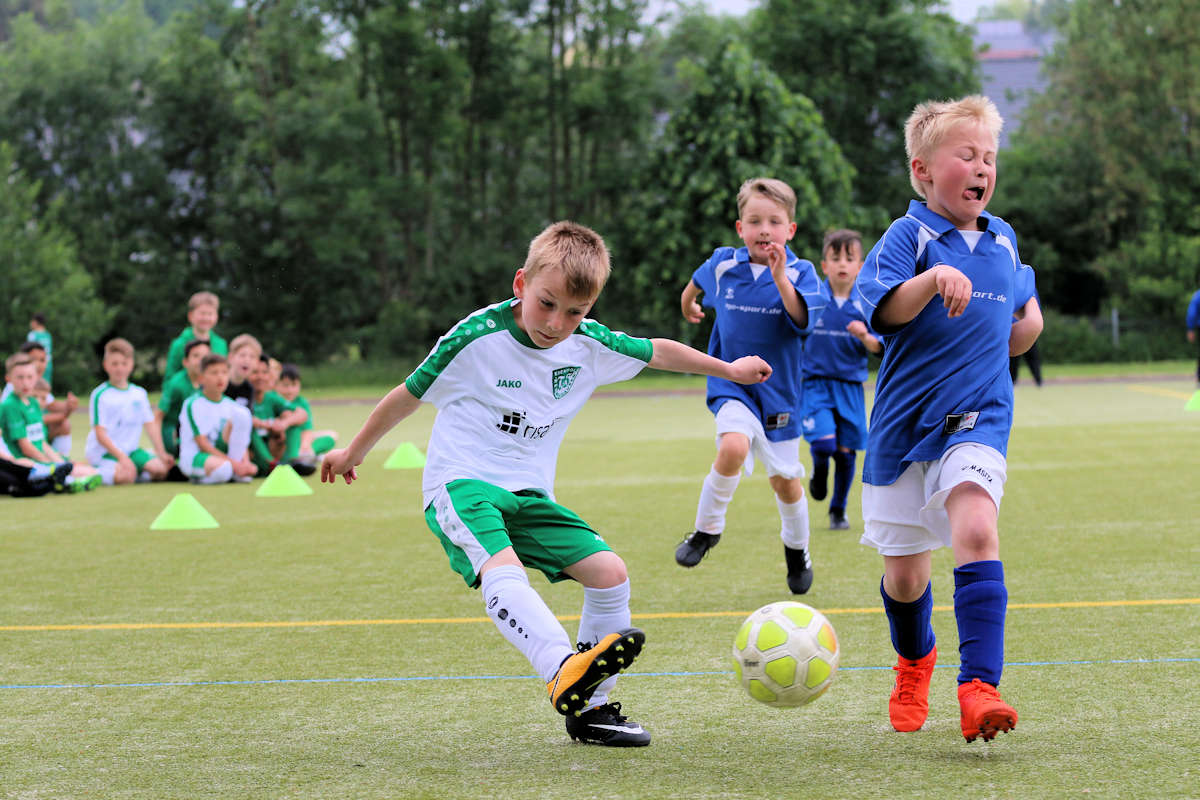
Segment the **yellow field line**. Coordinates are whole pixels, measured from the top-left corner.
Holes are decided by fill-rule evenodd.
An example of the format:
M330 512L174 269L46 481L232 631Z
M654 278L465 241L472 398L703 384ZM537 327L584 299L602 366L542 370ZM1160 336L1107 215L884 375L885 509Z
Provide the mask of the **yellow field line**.
M0 625L0 631L23 632L52 631L165 630L236 629L410 625L482 623L489 621L489 617L457 617L451 618L278 621L126 623L18 625ZM1072 601L1053 603L1009 603L1009 609L1045 609L1191 605L1200 604L1200 598L1178 598L1174 599L1092 601ZM665 612L632 614L634 620L659 619L686 619L744 617L751 613L747 611L712 611L708 612ZM830 615L882 613L882 607L861 608L822 609L823 613ZM936 611L952 611L953 606L934 606ZM579 620L579 615L558 617L564 621Z
M1132 385L1125 387L1132 391L1183 399L1188 400L1193 395L1169 389Z

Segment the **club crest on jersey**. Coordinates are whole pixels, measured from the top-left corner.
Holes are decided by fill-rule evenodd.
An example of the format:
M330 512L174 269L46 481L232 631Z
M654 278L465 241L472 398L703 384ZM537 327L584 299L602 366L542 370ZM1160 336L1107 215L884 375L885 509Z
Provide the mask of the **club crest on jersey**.
M581 368L578 366L556 368L552 374L552 384L553 394L555 399L560 399L569 393Z

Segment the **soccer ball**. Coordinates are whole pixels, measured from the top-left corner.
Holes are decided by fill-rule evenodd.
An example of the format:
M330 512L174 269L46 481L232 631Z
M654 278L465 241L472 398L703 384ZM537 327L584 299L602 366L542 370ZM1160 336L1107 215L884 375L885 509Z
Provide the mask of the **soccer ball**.
M833 682L838 667L840 651L833 627L822 613L805 604L791 601L782 601L769 604L752 613L745 621L736 635L732 650L736 677L753 698L773 707L794 707L806 704L823 694Z

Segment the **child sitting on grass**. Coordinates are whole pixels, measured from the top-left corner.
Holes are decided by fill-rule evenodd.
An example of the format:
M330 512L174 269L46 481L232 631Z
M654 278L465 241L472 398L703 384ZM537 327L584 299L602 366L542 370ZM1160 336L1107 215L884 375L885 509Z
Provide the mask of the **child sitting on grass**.
M90 430L85 449L88 460L99 472L105 485L128 484L141 480L158 481L165 479L175 460L165 449L146 391L129 380L134 366L134 348L126 339L116 337L105 344L102 366L109 379L92 391L89 401ZM150 453L140 447L142 431L148 435L154 452Z
M6 380L12 384L13 390L9 397L0 404L0 430L9 452L15 457L26 458L35 463L46 465L71 464L71 471L61 470L62 481L55 487L59 491L90 491L101 484L101 477L93 467L83 462L73 462L63 455L56 452L45 440L45 429L41 407L34 394L40 371L28 354L17 353L6 360Z
M251 435L251 419L249 413L225 394L229 379L229 366L225 357L211 352L201 362L200 391L186 399L180 415L180 470L194 482L204 484L224 483L229 481L248 482L259 470L245 458Z

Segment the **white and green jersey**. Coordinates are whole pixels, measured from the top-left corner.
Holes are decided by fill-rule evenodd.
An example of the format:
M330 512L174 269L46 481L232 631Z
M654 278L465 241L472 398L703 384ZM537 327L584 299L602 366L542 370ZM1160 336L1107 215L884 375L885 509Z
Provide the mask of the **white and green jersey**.
M194 438L201 435L205 436L209 443L216 447L222 442L225 426L239 413L246 414L245 410L231 398L224 396L217 402L211 401L200 391L185 400L179 419L180 456L179 464L191 466L200 450Z
M131 383L124 389L116 388L106 381L94 389L89 399L89 414L91 426L86 442L85 453L89 462L96 464L109 452L98 441L95 430L96 425L103 426L112 443L123 453L128 454L139 448L143 426L155 418L146 392L142 387Z
M615 332L594 321L585 319L571 337L549 348L539 348L515 323L512 308L518 301L508 300L474 312L443 336L404 384L412 395L439 408L430 437L422 487L426 506L439 487L456 479L478 479L509 490L537 489L552 497L557 456L566 428L597 386L629 379L639 373L653 357L651 341Z

